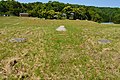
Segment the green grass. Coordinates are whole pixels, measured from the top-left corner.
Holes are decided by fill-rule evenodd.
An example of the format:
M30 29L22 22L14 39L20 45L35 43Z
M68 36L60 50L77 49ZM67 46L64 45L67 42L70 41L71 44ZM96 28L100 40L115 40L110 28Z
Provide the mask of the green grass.
M0 80L4 79L11 80L120 80L120 25L116 24L108 25L96 23L91 21L69 20L43 20L32 18L10 17L0 17ZM28 42L18 43L12 43L8 41L12 38L26 38ZM55 29L61 25L64 25L68 31L64 32L57 32ZM107 39L113 41L109 44L99 44L98 41L100 39Z

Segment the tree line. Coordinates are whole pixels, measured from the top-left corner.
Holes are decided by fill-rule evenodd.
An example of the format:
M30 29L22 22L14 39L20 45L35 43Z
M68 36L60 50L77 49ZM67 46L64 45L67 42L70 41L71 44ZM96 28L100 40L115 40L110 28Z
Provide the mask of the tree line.
M67 3L67 4L56 1L50 1L47 3L38 2L28 3L21 3L17 1L13 0L9 0L5 1L4 0L0 1L0 15L8 15L19 16L19 13L29 13L29 16L34 17L49 19L66 19L77 20L75 19L84 20L91 20L97 22L109 22L120 23L120 8L116 8L102 7L87 6L75 4L71 4Z

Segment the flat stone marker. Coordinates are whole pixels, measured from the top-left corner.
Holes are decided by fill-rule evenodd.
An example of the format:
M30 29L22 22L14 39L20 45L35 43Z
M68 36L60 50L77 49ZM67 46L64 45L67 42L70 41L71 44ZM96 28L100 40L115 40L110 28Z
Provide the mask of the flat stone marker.
M106 44L111 43L111 40L103 39L97 41L99 42L97 43L102 44Z
M27 39L25 38L13 38L8 41L13 43L16 42L26 42Z
M63 26L61 26L57 28L56 31L66 31L66 28Z

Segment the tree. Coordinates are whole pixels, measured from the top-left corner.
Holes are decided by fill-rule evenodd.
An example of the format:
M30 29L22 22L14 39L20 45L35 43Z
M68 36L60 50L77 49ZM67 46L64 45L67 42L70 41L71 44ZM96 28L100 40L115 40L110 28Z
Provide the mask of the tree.
M63 11L62 10L65 6L65 4L63 3L61 3L57 1L53 1L51 4L51 6L52 6L54 11L57 12Z
M75 19L79 19L80 13L80 12L79 8L73 8L74 18Z
M66 14L68 20L73 10L71 6L66 6L68 7L63 8L62 12Z
M54 10L51 10L47 11L47 18L49 19L53 19L55 14L55 11Z
M75 19L77 19L84 20L86 16L85 14L86 12L85 8L81 7L77 8L73 8L74 18Z
M47 11L45 9L44 11L40 11L40 15L39 13L40 18L44 18L47 19Z
M114 18L113 22L119 24L120 24L120 14L118 14L114 16Z
M62 13L60 12L55 12L54 19L62 19Z

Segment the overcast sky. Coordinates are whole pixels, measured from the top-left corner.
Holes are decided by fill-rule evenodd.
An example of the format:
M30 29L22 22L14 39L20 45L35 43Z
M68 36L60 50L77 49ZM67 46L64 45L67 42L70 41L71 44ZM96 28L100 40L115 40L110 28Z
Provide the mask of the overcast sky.
M66 3L77 4L89 6L93 6L104 7L120 7L120 0L51 0L52 1L57 1ZM49 0L17 0L17 1L22 2L28 3L29 2L38 2L36 1L41 2L47 3L46 2L51 1Z

